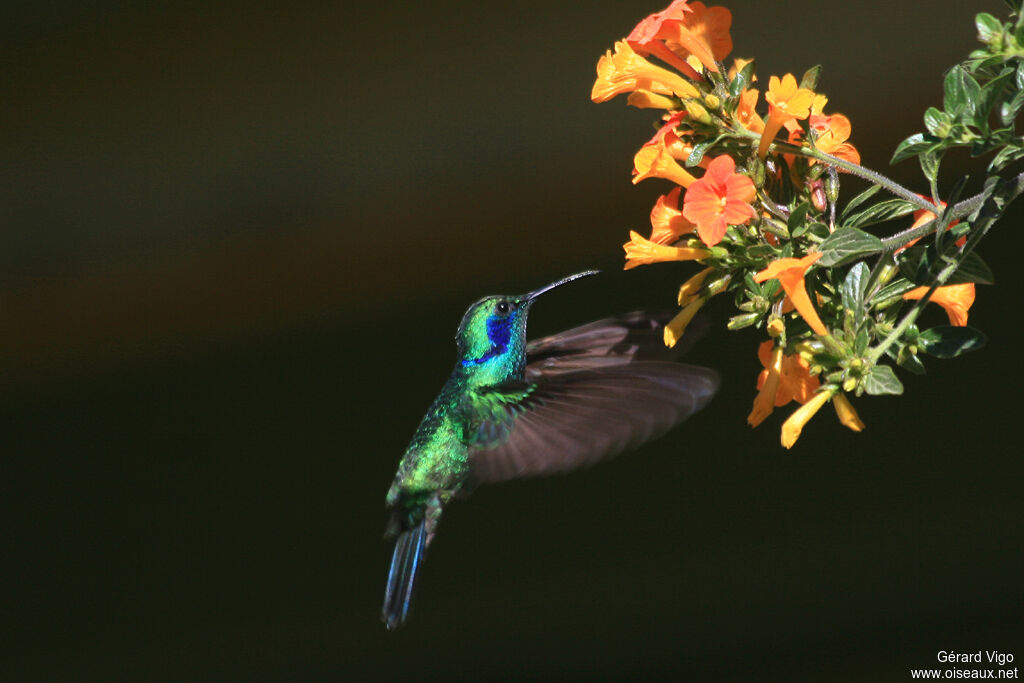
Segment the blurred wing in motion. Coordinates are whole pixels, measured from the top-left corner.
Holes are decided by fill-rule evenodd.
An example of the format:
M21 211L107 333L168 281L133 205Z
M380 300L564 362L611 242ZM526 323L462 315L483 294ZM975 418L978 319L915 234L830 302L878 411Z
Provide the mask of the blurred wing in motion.
M711 369L681 364L668 360L679 351L666 349L662 342L662 316L636 312L625 316L599 321L529 343L527 350L526 383L493 388L488 417L474 426L475 443L470 459L472 478L477 483L502 481L518 477L568 471L614 455L662 435L707 404L719 386L718 374ZM694 338L701 333L698 325Z

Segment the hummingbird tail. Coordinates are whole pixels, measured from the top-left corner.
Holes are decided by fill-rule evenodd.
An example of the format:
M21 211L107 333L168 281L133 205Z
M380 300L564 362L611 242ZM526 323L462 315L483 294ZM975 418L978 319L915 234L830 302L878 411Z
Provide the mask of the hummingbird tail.
M416 577L426 544L427 536L425 519L414 526L401 532L398 536L394 548L390 566L381 617L389 631L402 625L407 618L411 603Z

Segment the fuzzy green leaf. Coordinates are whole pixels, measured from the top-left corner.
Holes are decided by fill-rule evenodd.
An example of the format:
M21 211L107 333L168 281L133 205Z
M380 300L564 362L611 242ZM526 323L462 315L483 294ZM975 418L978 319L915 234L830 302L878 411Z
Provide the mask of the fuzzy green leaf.
M857 323L859 324L863 308L863 303L867 285L871 272L865 263L861 262L852 267L843 282L841 288L841 299L843 307L856 313Z
M903 140L897 147L889 163L894 164L921 153L935 149L939 146L941 142L930 136L926 136L921 133L916 133Z
M947 284L960 284L972 282L982 284L994 284L994 273L984 260L975 252L971 252L965 257L963 261L954 273L948 279Z
M979 330L969 327L957 327L945 325L932 328L921 333L918 340L922 350L937 358L952 358L983 347L987 341L987 337Z
M898 395L903 393L903 385L897 377L891 367L884 365L875 365L865 377L863 381L864 390L869 394L874 395Z
M851 213L859 206L869 199L881 190L881 185L873 185L868 188L851 199L843 210L840 215L840 224L845 223L846 217Z
M852 214L843 221L844 228L856 228L883 222L904 216L919 208L914 204L904 199L891 199L874 204L862 211Z
M852 227L845 227L837 230L820 244L819 248L823 255L817 263L826 266L834 266L861 256L879 252L883 249L882 241L875 236Z

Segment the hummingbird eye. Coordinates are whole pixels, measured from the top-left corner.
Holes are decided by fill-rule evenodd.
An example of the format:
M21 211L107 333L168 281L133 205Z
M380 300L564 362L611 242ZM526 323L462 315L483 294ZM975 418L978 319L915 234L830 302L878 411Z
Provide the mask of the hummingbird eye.
M497 303L495 309L498 314L505 315L509 313L512 309L512 303L506 300L504 300Z

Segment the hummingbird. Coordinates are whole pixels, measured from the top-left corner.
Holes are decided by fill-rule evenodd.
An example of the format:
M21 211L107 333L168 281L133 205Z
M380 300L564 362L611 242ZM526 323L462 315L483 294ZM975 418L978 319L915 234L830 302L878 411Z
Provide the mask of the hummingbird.
M681 348L669 351L662 342L661 328L668 317L640 311L591 323L527 343L526 338L527 316L538 297L562 285L598 273L592 270L572 275L525 294L486 296L468 308L456 332L457 358L453 371L416 430L402 458L385 501L391 513L385 536L395 539L381 616L389 631L403 624L408 616L417 574L445 507L480 484L499 482L519 477L568 471L637 446L662 434L705 406L718 388L719 376L711 369L681 364L672 360ZM680 344L699 335L692 327Z

